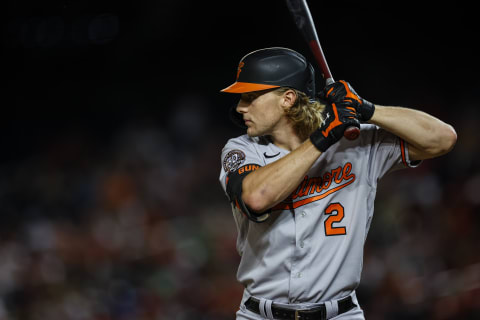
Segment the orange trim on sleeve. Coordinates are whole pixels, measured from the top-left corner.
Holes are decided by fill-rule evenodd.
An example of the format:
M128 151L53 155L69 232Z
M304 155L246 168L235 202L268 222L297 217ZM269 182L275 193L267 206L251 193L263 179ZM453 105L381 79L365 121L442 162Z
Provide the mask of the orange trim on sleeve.
M407 161L406 160L406 156L405 143L403 139L400 139L400 143L401 153L402 161L405 166L408 167Z

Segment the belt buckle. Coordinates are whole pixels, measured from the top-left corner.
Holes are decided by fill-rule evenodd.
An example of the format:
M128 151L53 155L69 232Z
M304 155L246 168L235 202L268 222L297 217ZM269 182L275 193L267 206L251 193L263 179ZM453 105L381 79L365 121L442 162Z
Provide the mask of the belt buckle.
M300 320L299 310L295 310L294 319L295 320Z

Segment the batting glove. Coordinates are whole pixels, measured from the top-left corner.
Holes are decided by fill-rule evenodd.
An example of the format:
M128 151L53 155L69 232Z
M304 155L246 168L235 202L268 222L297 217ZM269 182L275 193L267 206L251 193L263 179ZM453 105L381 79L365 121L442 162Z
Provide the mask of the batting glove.
M357 115L357 119L363 122L366 122L371 119L375 110L375 105L372 103L360 97L354 90L349 83L343 80L340 80L329 85L324 88L325 89L318 94L319 98L330 103L346 103L352 106L356 109Z
M359 128L360 126L355 108L344 102L336 103L327 104L323 112L323 117L324 119L320 127L311 134L310 139L317 149L324 152L332 145L342 138L346 128L352 126Z

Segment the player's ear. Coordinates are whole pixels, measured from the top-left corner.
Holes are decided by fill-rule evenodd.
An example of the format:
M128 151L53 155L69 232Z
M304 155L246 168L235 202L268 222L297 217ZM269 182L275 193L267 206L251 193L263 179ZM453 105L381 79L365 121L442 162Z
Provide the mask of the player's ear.
M294 105L297 98L297 95L295 91L291 89L289 89L285 91L282 97L282 106L287 109L288 109Z

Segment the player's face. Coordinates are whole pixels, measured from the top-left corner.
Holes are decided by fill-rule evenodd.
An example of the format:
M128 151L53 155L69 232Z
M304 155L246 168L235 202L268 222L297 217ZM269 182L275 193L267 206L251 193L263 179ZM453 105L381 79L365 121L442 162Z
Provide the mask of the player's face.
M280 102L281 100L281 96L269 90L243 93L237 106L236 111L242 115L246 126L247 126L247 135L252 136L270 135L281 128L285 119L284 115L285 112Z

